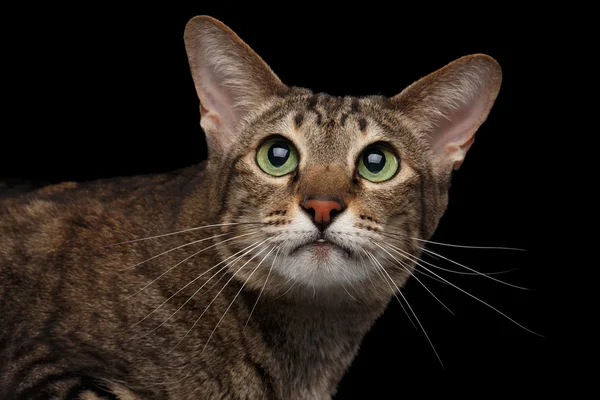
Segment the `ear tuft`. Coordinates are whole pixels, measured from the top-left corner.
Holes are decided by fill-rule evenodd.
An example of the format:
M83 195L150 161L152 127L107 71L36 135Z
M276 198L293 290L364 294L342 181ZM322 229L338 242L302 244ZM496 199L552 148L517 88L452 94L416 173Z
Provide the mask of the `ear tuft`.
M284 90L285 86L261 58L230 29L218 20L208 16L198 16L191 19L185 27L184 39L195 88L200 100L201 116L201 125L212 148L227 148L235 139L241 123L248 115L262 106L272 97Z
M421 131L427 134L437 166L442 169L459 168L474 140L474 134L486 119L494 103L500 89L502 74L499 64L491 57L481 54L476 54L463 57L412 84L401 93L392 98L398 109L406 115L418 125Z

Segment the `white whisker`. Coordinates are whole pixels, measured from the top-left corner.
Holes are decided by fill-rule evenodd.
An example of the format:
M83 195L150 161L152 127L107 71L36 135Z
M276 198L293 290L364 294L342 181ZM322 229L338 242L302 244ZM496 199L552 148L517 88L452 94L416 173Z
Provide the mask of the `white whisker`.
M495 275L504 274L516 271L517 267L512 269L503 271L485 272L486 273L480 272L472 272L458 271L441 267L431 263L429 263L421 258L421 262L422 261L426 263L432 267L442 271L459 275L477 276L484 275ZM441 258L435 256L430 254L424 254L424 256L430 257L434 259L441 260Z
M420 266L427 271L448 284L453 287L471 297L495 311L516 325L529 332L533 334L538 336L543 337L543 336L525 327L514 320L499 310L482 300L464 290L445 279L434 272L431 271L418 262L415 263ZM405 252L401 249L395 248L401 252ZM396 247L391 245L390 245L392 247Z
M411 237L405 234L397 232L386 232L389 234L401 236L412 239L418 241L442 246L459 248L472 249L495 250L500 250L519 251L526 252L527 250L525 249L509 247L499 246L479 246L465 245L453 244L422 239L421 238ZM393 224L386 224L387 226L398 229L402 229L403 227Z
M234 260L228 263L222 267L205 282L174 312L161 323L150 331L143 335L138 338L139 339L147 336L162 326L167 322L174 316L190 301L191 301L210 280L224 269L238 261L241 258L262 244L264 241L260 242L256 242L248 246L241 251L247 250L244 254L238 257ZM225 261L225 260L220 263L216 265L209 270L204 272L173 295L168 299L170 299L194 281L214 268ZM158 309L163 306L168 300L156 308ZM132 341L136 339L136 338L129 340Z
M279 245L276 252L270 268L268 272L264 283L255 302L247 320L244 326L243 330L244 332L246 328L256 307L265 288L268 280L271 273L279 252L281 245Z
M515 270L514 268L510 270L504 271L486 272L486 273L477 271L476 269L470 268L466 266L432 251L424 247L419 246L419 248L427 254L423 255L427 255L433 258L442 259L450 262L468 270L473 272L456 271L441 267L426 261L421 258L420 260L426 264L434 268L444 271L449 272L460 275L480 275L497 282L507 286L513 287L517 289L526 290L532 290L521 286L514 285L511 283L505 282L491 276L490 275L504 274ZM392 237L386 234L381 234L384 236ZM414 258L416 257L410 256Z
M169 350L168 353L171 353L189 334L201 319L206 312L218 297L221 292L225 289L230 281L235 277L235 275L251 261L263 251L266 249L266 245L260 252L254 255L235 272L232 275L229 279L224 285L222 289L218 292L202 313L190 328L177 343L174 347ZM273 238L268 238L258 244L261 245Z
M219 237L227 235L232 233L224 233L213 236L190 242L173 248L151 257L143 261L131 266L119 270L119 272L123 272L134 268L161 256L182 248L198 243Z
M531 290L531 289L523 287L508 283L493 277L483 273L459 263L425 248L421 248L424 252L433 254L443 259L461 267L480 275L497 282L508 286L523 290Z
M223 313L223 314L209 336L205 344L201 353L205 350L210 340L215 332L228 311L234 303L237 298L244 288L249 280L252 276L258 269L264 261L271 253L275 249L275 245L271 249L263 258L249 275L232 300L229 305ZM257 255L261 253L267 248L265 246Z
M223 260L202 273L192 280L185 285L173 294L167 299L142 319L133 325L124 332L125 333L129 331L141 323L161 308L174 297L190 285L215 268L224 263L228 260L245 251L249 248L253 246L259 242L255 242ZM209 279L205 284L211 280ZM163 325L161 323L159 327ZM217 273L221 270L221 268ZM226 265L229 266L229 264Z
M446 285L448 285L447 283L440 280L428 274L424 271L418 270L420 269L416 269L412 272L415 274L419 274L422 275L422 276L433 280L439 283Z
M266 224L262 222L240 222L238 223L226 223L209 225L191 228L185 229L178 231L148 237L130 240L108 245L103 246L104 248L109 247L142 241L159 238L170 236L183 233L197 230L227 226L241 225L248 224Z
M375 293L377 292L377 288L376 288L374 283L369 272L369 270L366 265L364 259L364 258L361 253L358 253L361 259L361 264L366 272L367 278L368 278Z
M461 248L472 249L477 249L498 250L502 250L519 251L526 252L527 250L525 249L509 247L495 246L474 246L464 245L452 244L427 240L411 237L410 239L427 243L449 247Z
M434 295L418 277L414 274L399 260L388 251L376 242L372 241L372 243L379 247L400 264L403 269L404 269L419 282L428 293L432 296L445 308L453 315L455 315L455 313L441 301L438 297Z
M396 288L398 293L402 296L411 312L415 318L417 322L423 331L424 334L432 348L439 362L443 369L445 369L444 365L431 340L425 330L423 326L405 297L403 295L398 287L381 264L379 264L382 271L384 273L388 276L389 279Z
M341 272L342 277L346 280L351 287L357 294L359 293L356 288L353 284L351 280L347 277L346 273L348 273L352 276L356 277L356 275L351 273L351 272L344 269L342 269ZM343 283L342 284L343 289L347 292L350 297L356 301L359 302L359 300L349 293L347 289Z
M358 300L351 294L350 293L347 289L343 283L341 283L341 285L344 290L353 300L358 302Z
M410 322L417 331L417 327L408 313L406 309L400 300L397 296L396 292L392 286L391 286L386 277L382 274L380 270L380 265L382 269L383 267L379 262L374 256L373 254L368 251L363 249L363 251L371 260L372 264L376 267L376 271L379 273L382 278L388 285L393 294L396 299ZM401 297L406 301L406 300L400 292Z
M180 261L168 269L156 278L144 286L132 295L127 297L125 301L129 300L151 285L159 279L178 266L190 259L205 251L232 240L238 239L245 236L251 235L257 232L251 232L246 234L245 234L224 240L220 242L204 248Z
M289 292L290 292L292 288L296 285L297 281L294 280L290 278L291 279L288 279L286 283L292 282L292 284L290 286L286 291L276 298L277 299L278 299L284 296Z

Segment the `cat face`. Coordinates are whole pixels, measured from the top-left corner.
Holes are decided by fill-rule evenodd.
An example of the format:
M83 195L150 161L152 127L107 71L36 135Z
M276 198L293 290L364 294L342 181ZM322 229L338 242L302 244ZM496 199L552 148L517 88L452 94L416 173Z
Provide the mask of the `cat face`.
M427 160L410 130L399 120L392 124L385 120L385 110L390 107L385 98L355 99L316 95L301 90L292 92L275 102L270 109L275 114L269 119L258 117L242 133L243 140L232 147L233 159L230 187L236 188L227 194L222 222L244 222L257 221L265 224L258 229L271 239L268 243L277 246L279 261L274 264L274 272L288 280L318 288L335 287L369 279L375 267L367 252L378 254L382 251L374 243L392 242L417 255L417 242L409 238L422 236L421 229L421 182L429 167ZM247 226L237 227L237 233L241 233Z
M499 91L501 74L497 63L488 56L480 55L465 57L418 81L393 98L374 96L364 98L334 97L284 85L260 58L223 24L209 17L195 17L186 28L186 47L201 107L201 121L209 146L209 173L217 177L216 196L222 204L219 223L229 224L222 229L238 238L219 248L223 259L241 258L229 270L250 287L260 288L270 278L267 292L284 292L293 286L314 291L343 291L360 296L390 296L409 277L420 253L419 241L432 235L445 209L451 172L460 166L478 128L485 119Z

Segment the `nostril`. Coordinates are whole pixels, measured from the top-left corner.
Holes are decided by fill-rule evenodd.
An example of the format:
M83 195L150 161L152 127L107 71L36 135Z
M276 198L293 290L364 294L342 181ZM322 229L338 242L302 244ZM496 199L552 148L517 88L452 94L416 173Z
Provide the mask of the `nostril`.
M341 210L336 209L332 209L330 212L330 218L331 220L341 212Z
M309 214L310 214L311 218L313 218L314 219L316 215L316 212L314 208L308 208L306 209Z

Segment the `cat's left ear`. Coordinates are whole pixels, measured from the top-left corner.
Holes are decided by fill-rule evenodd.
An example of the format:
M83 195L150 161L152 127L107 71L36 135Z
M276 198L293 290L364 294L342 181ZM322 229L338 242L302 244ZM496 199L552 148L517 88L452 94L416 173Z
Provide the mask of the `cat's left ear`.
M459 168L474 140L474 134L486 119L495 101L501 86L502 74L499 64L491 57L481 54L477 54L460 58L435 72L419 80L408 87L398 95L392 98L392 101L400 111L415 123L420 131L425 133L430 144L436 168L447 171Z
M201 125L207 136L210 151L224 152L234 141L244 120L275 96L287 88L259 56L230 29L218 20L208 16L198 16L191 19L185 27L184 39L187 54L197 94L200 100Z

